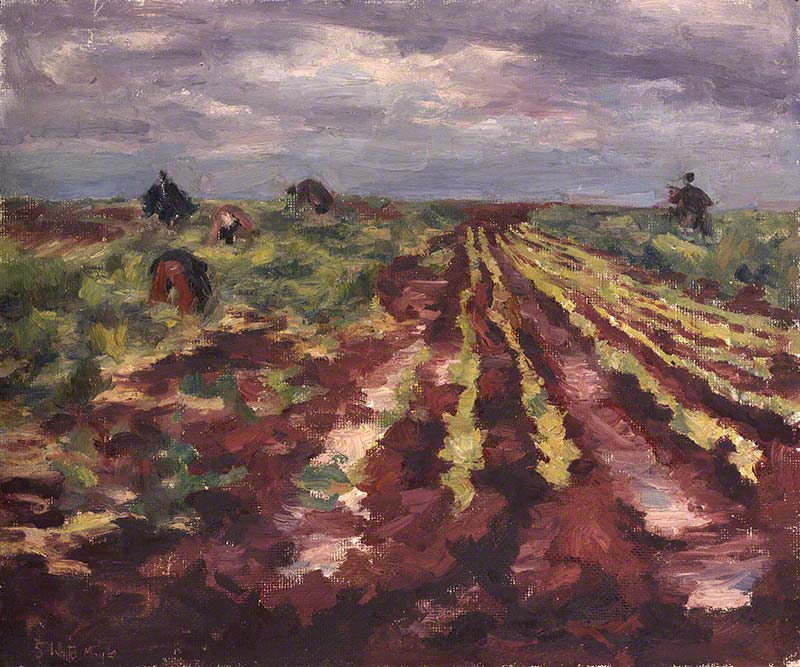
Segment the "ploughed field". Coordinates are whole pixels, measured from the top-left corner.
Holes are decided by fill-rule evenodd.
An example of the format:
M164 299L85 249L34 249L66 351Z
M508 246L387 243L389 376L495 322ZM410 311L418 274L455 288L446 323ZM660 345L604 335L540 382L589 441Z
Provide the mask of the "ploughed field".
M800 334L787 311L750 286L729 300L713 286L690 286L664 267L650 269L542 230L532 205L463 204L449 225L430 225L416 247L397 242L392 256L355 270L342 314L298 290L295 304L310 299L306 318L247 299L225 303L258 267L296 271L267 247L209 250L205 258L238 277L221 296L216 319L178 318L165 306L154 316L164 327L159 344L144 350L127 341L146 316L133 308L141 289L130 253L111 263L119 275L81 282L81 299L99 310L94 326L84 325L98 369L95 389L81 401L58 395L48 400L30 379L24 395L6 400L0 541L0 650L8 664L220 665L693 664L777 665L798 650L800 619L797 541L800 483L797 423L800 419ZM405 216L360 203L358 234L391 241ZM113 238L137 233L111 219ZM116 320L100 311L104 301L116 299ZM46 243L38 236L27 245L46 257ZM81 376L65 384L80 394ZM87 243L82 231L68 245Z

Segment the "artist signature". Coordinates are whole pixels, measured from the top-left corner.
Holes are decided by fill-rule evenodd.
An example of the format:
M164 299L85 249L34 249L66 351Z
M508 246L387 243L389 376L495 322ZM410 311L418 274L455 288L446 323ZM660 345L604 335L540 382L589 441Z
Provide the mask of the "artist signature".
M81 646L67 642L39 640L34 640L33 652L36 658L40 661L50 658L57 658L67 663L81 663L85 658L90 658L102 665L115 661L118 657L116 650L97 645Z

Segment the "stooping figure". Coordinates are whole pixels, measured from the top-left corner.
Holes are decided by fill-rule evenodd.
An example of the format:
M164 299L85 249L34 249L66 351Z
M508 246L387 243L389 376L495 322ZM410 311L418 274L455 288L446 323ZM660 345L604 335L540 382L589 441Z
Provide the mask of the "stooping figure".
M151 285L149 300L151 305L157 303L168 303L174 306L184 314L203 311L212 293L212 287L207 275L208 265L195 257L189 251L181 249L170 249L163 253L153 261L150 267Z
M334 196L321 182L311 179L306 179L294 185L290 186L287 190L287 207L295 212L299 211L308 206L313 207L316 214L320 215L324 215L332 208L334 201Z
M208 238L208 243L212 244L223 240L227 245L233 245L236 239L251 236L255 228L253 221L241 208L228 204L221 207L215 212Z

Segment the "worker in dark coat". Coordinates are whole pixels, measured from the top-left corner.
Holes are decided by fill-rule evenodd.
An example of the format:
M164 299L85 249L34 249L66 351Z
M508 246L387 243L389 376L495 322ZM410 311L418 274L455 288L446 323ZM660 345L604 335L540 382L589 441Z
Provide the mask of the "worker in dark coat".
M198 259L187 250L181 249L169 249L154 260L149 269L151 278L150 303L171 303L184 313L203 311L212 293L212 287L207 275L208 265L203 261Z
M316 213L320 215L327 213L333 205L334 201L333 195L321 182L311 179L306 179L294 185L290 186L287 190L287 194L290 199L289 205L297 210L301 209L308 205L313 206Z
M706 210L714 204L713 200L701 189L692 184L695 176L692 171L683 176L684 188L670 188L669 202L675 205L673 211L682 227L689 227L693 230L701 232L704 238L711 236L713 232L710 217Z
M142 206L145 216L157 215L159 220L171 226L177 221L191 216L197 209L197 205L192 202L191 198L170 179L165 171L159 171L159 182L152 185L142 198Z

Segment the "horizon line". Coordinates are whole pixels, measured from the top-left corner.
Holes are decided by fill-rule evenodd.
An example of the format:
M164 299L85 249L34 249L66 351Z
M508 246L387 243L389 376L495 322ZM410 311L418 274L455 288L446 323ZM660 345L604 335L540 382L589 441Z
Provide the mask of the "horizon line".
M474 202L504 204L534 204L540 206L569 206L574 207L603 206L642 210L668 208L666 199L648 204L625 203L623 196L618 202L612 197L599 195L595 197L584 195L563 195L563 199L518 199L433 196L423 198L393 197L385 194L346 192L335 192L337 196L347 197L376 198L402 203L450 202L455 203L465 203ZM139 201L141 196L130 196L121 194L100 197L89 195L74 197L56 198L26 193L18 193L4 194L0 193L0 205L9 199L27 199L38 201L58 203L79 202L89 200L99 202L121 203ZM716 208L717 212L760 210L774 212L791 212L800 210L800 201L769 201L762 203L750 203L746 205ZM263 202L281 199L284 195L278 194L261 198L249 196L197 195L189 195L194 199L205 201L236 201Z

